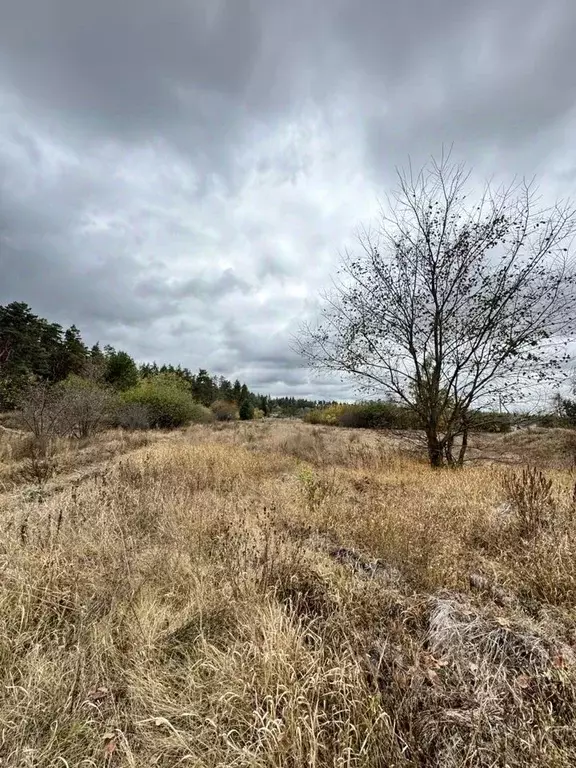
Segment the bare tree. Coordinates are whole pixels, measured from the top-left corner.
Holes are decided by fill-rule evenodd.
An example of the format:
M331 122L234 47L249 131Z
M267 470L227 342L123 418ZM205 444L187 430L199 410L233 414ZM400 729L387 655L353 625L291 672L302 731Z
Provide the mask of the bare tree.
M58 436L68 436L78 438L89 437L108 423L116 405L116 401L108 390L102 388L92 381L71 375L66 381L56 385L44 382L37 382L30 385L20 397L21 420L33 434L35 438L49 441Z
M319 324L305 326L296 346L312 366L355 376L365 390L391 396L415 410L424 431L431 466L463 464L473 409L517 401L538 383L564 375L568 342L573 332L576 306L575 279L569 254L576 228L575 208L564 202L544 207L532 182L496 188L488 183L477 198L468 193L469 171L444 156L439 162L433 160L416 174L410 169L398 172L399 186L382 207L378 228L359 233L360 252L346 254L332 292L326 296ZM461 439L457 456L454 441L459 435Z
M66 433L64 413L65 413L65 403L58 388L47 382L36 382L29 385L19 398L18 406L21 412L21 420L34 436L38 440L48 441L55 437Z
M59 389L64 406L62 414L62 424L66 431L71 437L79 438L88 438L109 423L116 405L115 397L108 390L99 386L95 381L81 378L76 376L71 376L60 385Z

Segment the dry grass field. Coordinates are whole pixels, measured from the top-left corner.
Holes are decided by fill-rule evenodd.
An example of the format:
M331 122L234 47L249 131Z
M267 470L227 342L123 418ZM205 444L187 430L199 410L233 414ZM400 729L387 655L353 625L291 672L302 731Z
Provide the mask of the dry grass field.
M576 506L573 435L554 430L479 439L472 454L502 461L474 461L462 471L431 471L412 442L373 433L273 422L199 426L171 434L105 433L81 444L60 443L49 467L33 465L23 434L3 429L0 438L0 765L36 768L183 766L257 768L530 766L573 767L576 763ZM522 472L522 463L537 463L538 471Z

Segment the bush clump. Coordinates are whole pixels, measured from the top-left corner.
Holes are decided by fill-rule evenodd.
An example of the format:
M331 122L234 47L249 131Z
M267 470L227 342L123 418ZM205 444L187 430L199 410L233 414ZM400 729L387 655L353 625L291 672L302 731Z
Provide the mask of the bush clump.
M321 409L316 409L306 414L305 420L310 423L315 424L332 425L353 428L378 429L415 429L419 426L416 414L408 408L394 403L379 401L368 401L363 403L351 404L334 404Z
M238 419L239 415L238 408L235 402L221 400L217 400L211 404L211 410L214 416L217 421L234 421Z
M205 423L213 419L210 410L195 402L185 383L167 375L159 375L142 380L137 386L123 392L122 399L124 405L139 406L147 412L150 428L172 429L185 426L191 423ZM140 419L144 411L140 410Z
M350 406L343 404L332 404L323 408L315 409L310 411L305 415L304 419L309 423L317 425L331 425L336 426L341 425L341 419L343 415L347 411Z
M512 431L513 421L513 415L506 413L477 411L473 411L470 415L470 427L471 431L492 433L508 433Z
M411 409L394 403L378 401L370 401L348 406L341 415L339 421L340 426L371 429L415 429L419 427L418 417Z
M60 418L63 433L78 438L87 438L111 423L117 404L114 394L94 381L72 374L63 382L55 387L59 396L61 405Z
M59 384L50 384L46 382L34 382L23 392L19 403L21 423L37 438L73 437L81 439L86 438L112 423L117 402L113 393L96 382L73 374Z
M422 428L418 414L409 406L387 401L367 401L354 404L335 404L309 411L304 418L306 422L318 425L332 425L351 428L373 429L409 430ZM477 432L484 432L503 433L511 431L513 420L509 414L484 411L473 411L470 415L469 430Z

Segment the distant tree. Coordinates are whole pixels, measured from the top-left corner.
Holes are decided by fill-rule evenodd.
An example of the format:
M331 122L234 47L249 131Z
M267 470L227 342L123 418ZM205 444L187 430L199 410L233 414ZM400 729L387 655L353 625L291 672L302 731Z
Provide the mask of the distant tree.
M438 163L433 161L415 176L411 170L399 173L399 188L382 214L377 233L360 233L361 252L346 255L334 293L327 298L319 326L304 328L298 347L312 366L354 377L367 392L390 394L416 412L424 429L430 463L435 467L464 463L471 413L476 407L521 399L532 387L565 375L566 342L573 335L576 312L575 275L567 253L576 229L576 212L570 203L559 203L549 208L542 208L531 183L496 189L488 186L476 197L467 195L468 172L445 157ZM457 435L462 438L457 457L452 453Z
M58 383L72 376L79 376L95 385L125 391L136 386L139 381L162 375L169 376L183 384L186 393L207 407L216 400L227 401L237 400L236 408L243 399L249 399L253 406L259 404L259 398L237 380L233 386L224 376L211 376L206 369L201 369L194 376L188 368L168 363L159 366L156 362L142 364L139 368L128 353L108 345L102 348L98 342L88 349L84 343L79 329L74 324L65 331L60 326L34 314L29 306L21 301L0 307L0 408L14 408L22 392L36 382ZM144 423L143 410L138 404L124 411L130 410L130 422Z
M138 382L138 368L133 358L125 351L118 351L109 346L105 348L106 358L105 381L112 387L118 391L125 391L135 386Z
M291 397L272 398L268 397L266 405L269 415L285 417L294 417L308 410L319 408L331 404L324 401L316 401L300 398L298 399Z
M186 381L187 382L191 392L192 388L193 376L190 370L186 367L182 369L182 376Z
M223 376L219 378L218 389L218 398L227 401L233 400L233 390L231 382Z
M239 409L239 418L242 420L252 420L254 417L254 408L249 398L244 398L246 399L242 400Z
M97 363L104 362L106 358L98 342L92 346L89 352L89 356L92 361Z
M91 370L95 371L99 371L99 376L103 381L106 371L106 356L97 341L89 352L87 361L90 365Z
M217 396L212 378L205 369L200 369L193 382L192 387L193 394L196 400L206 407L210 406Z
M85 359L82 369L82 377L92 382L101 386L106 386L106 380L107 360L98 343L89 350Z
M7 364L9 361L12 349L11 343L9 339L5 339L0 342L0 373L2 370L2 366Z
M151 376L157 375L159 373L159 369L157 364L154 361L152 364L146 363L141 365L139 370L139 374L141 378L147 378Z
M81 375L85 369L86 363L92 358L81 337L80 332L76 326L73 325L65 331L63 340L57 362L58 373L56 378L64 379L71 375Z
M576 426L576 400L567 397L563 397L559 394L554 397L554 408L557 418L560 418L567 425L572 426L570 427Z
M56 350L62 341L60 326L53 324L35 315L27 304L20 302L14 302L4 307L0 307L0 345L4 348L9 348L11 352L10 357L5 362L9 369L9 373L14 376L21 374L26 375L30 374L47 379L51 377L53 357Z
M58 324L50 323L34 314L29 306L22 302L14 302L8 305L0 307L0 349L4 350L0 384L0 407L13 408L20 392L28 386L29 382L35 379L54 381L58 379L58 368L57 364L62 348L62 329Z
M237 378L233 384L232 397L238 406L240 404L242 397L242 386L239 380Z

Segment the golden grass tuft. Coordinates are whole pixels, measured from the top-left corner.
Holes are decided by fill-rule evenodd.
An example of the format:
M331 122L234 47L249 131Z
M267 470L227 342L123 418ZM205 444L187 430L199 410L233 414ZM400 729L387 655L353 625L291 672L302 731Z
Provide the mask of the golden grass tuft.
M23 460L3 448L0 474L13 479L4 492L0 560L0 758L6 766L200 766L204 767L389 766L571 766L576 764L576 538L572 471L567 469L510 473L494 463L473 465L459 472L435 472L393 437L285 422L198 427L170 435L106 433L83 445L60 445L55 477L39 486L17 471Z

